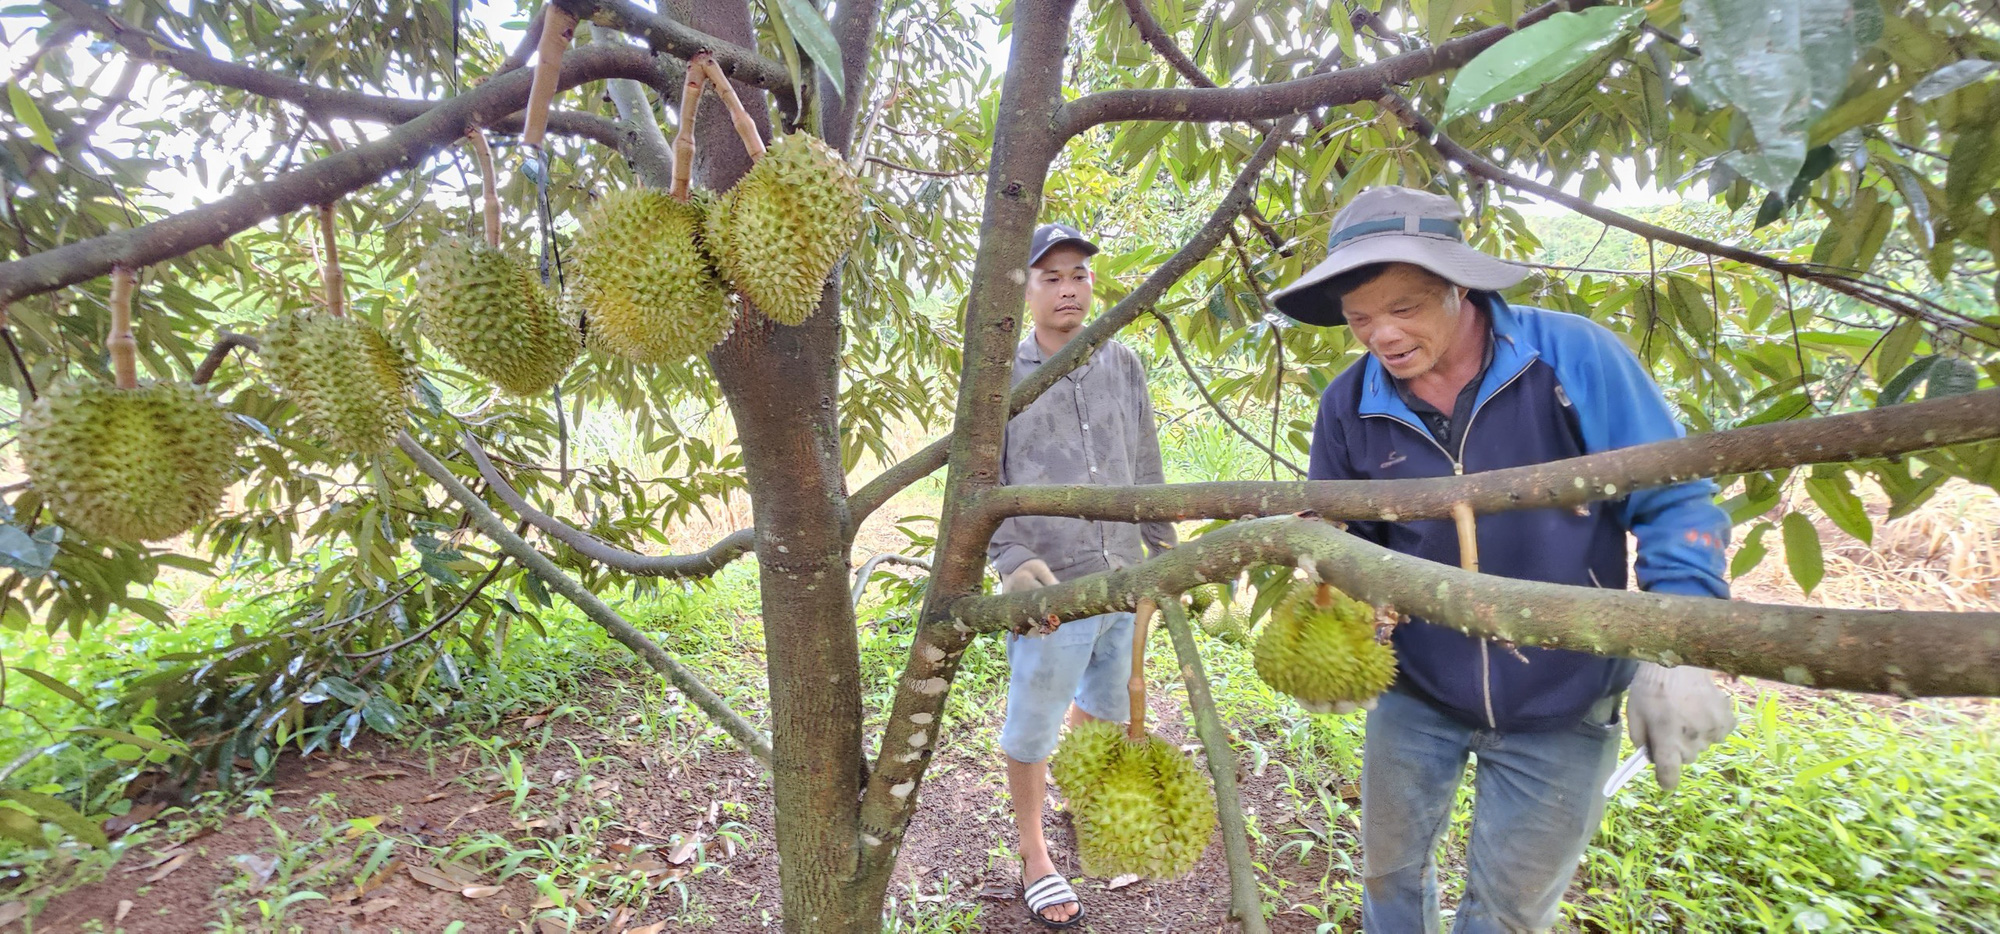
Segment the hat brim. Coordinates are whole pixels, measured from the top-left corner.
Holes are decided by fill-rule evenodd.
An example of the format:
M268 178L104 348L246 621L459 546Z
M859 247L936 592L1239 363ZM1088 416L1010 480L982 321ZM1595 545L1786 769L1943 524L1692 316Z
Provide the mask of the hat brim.
M1028 266L1032 267L1037 263L1050 251L1060 246L1073 244L1081 248L1084 252L1086 258L1096 255L1100 252L1100 248L1090 240L1080 237L1064 237L1051 241L1035 252L1029 259Z
M1327 294L1326 283L1340 274L1368 265L1396 262L1419 266L1455 284L1469 289L1496 291L1516 285L1526 277L1529 269L1488 255L1458 241L1400 235L1375 237L1342 246L1294 282L1273 293L1271 299L1280 312L1302 323L1320 326L1337 326L1347 323L1338 297Z

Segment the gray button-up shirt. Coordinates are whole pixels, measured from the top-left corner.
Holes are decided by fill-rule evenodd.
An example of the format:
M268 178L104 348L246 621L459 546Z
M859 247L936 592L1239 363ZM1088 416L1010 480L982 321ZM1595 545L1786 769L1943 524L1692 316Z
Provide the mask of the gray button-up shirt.
M1098 349L1088 363L1071 372L1010 421L1005 434L1000 481L1003 485L1054 484L1138 485L1164 483L1163 465L1142 362L1132 350L1111 340ZM988 557L1003 577L1031 558L1041 558L1060 581L1132 565L1143 559L1142 543L1155 551L1177 543L1173 526L1166 522L1136 524L1047 516L1023 516L1004 519L989 543ZM1012 380L1018 384L1043 363L1044 356L1031 328L1017 347Z

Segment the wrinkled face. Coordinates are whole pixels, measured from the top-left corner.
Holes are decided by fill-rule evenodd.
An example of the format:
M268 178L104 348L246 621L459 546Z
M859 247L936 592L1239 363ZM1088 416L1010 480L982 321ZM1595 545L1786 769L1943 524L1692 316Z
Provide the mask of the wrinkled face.
M1342 309L1355 337L1398 379L1412 380L1433 370L1462 336L1463 291L1415 265L1397 263L1372 280L1342 296Z
M1089 313L1093 295L1093 277L1085 250L1071 245L1061 245L1048 250L1030 270L1026 289L1026 301L1034 326L1039 330L1054 333L1067 333L1079 328Z

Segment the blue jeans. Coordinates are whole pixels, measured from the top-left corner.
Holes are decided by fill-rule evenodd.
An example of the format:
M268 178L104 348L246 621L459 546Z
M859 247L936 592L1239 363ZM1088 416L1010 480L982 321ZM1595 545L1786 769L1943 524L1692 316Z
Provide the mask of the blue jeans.
M1069 706L1073 700L1085 713L1102 720L1124 723L1129 717L1129 685L1134 613L1118 612L1064 622L1053 634L1024 636L1008 633L1005 641L1010 673L1006 713L998 744L1007 757L1024 764L1048 759L1056 747Z
M1435 934L1441 929L1436 854L1470 753L1476 754L1473 825L1468 848L1468 880L1452 929L1455 934L1544 931L1554 924L1562 897L1603 814L1602 785L1614 769L1619 746L1618 695L1604 699L1573 727L1549 732L1502 732L1468 726L1412 694L1392 690L1382 695L1366 722L1362 787L1364 880L1363 929L1370 934Z

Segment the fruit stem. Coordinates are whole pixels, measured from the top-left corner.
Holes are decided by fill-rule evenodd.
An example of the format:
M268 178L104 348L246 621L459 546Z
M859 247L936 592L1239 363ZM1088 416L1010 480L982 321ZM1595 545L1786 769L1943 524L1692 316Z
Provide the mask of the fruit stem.
M729 78L712 55L704 54L699 57L699 66L705 73L729 112L735 129L753 163L762 158L766 149L757 126L745 109Z
M500 243L500 207L497 192L497 184L491 147L482 129L477 126L467 129L467 137L472 140L474 155L482 176L482 193L485 241L489 247L497 248Z
M110 295L111 329L107 344L113 367L116 387L122 390L137 389L136 341L132 329L132 311L133 295L136 285L136 272L125 265L113 265Z
M1475 521L1474 513L1469 503L1459 502L1452 505L1452 514L1456 524L1461 554L1461 566L1464 570L1476 573L1479 568Z
M561 58L573 35L578 19L554 4L545 4L543 15L545 21L537 51L537 59L524 121L523 144L539 152L545 133L548 116L556 90Z
M322 249L320 270L323 284L324 300L330 314L337 317L345 315L344 277L340 265L335 233L335 205L331 201L317 206L318 223Z
M1202 743L1216 794L1218 826L1223 839L1225 859L1229 870L1232 913L1241 926L1242 934L1267 934L1248 841L1243 809L1236 781L1237 760L1219 716L1208 679L1184 611L1176 599L1163 599L1160 612L1174 644L1198 736Z
M703 52L693 56L686 71L679 125L674 145L674 178L670 194L677 200L684 202L688 201L694 149L694 129L700 96L709 79L709 74L697 64L710 53Z
M1144 658L1151 617L1155 611L1156 605L1152 598L1140 598L1135 609L1130 676L1128 682L1129 712L1128 739L1137 743L1145 738L1146 684L1144 673Z

